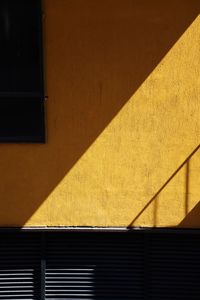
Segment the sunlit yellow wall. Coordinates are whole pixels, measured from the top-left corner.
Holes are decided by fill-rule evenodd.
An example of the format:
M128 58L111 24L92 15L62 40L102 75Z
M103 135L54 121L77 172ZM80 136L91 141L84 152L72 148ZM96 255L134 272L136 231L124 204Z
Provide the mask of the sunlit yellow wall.
M31 144L0 144L0 226L165 226L200 227L199 207L200 195L200 151L198 147L200 140L200 31L200 0L44 0L44 48L46 93L48 97L46 108L47 143L43 145Z

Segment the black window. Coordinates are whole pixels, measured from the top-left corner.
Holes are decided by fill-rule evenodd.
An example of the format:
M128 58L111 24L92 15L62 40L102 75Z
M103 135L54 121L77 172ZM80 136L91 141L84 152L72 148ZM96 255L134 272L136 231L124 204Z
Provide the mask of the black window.
M0 233L0 299L19 300L70 300L145 300L172 300L185 299L189 300L200 299L200 231L183 231L175 230L171 232L151 232L103 233L99 232L83 233L70 232L32 233L25 232L17 233Z
M42 48L41 0L1 0L0 3L0 141L33 142L44 142L44 102L43 79Z

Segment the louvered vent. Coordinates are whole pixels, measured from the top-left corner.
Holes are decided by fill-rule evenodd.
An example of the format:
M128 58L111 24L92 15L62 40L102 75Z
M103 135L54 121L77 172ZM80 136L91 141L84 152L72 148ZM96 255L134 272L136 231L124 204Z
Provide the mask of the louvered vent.
M169 233L153 231L149 232L105 233L58 233L15 233L0 234L0 300L161 300L200 300L200 231L174 231Z
M147 291L148 299L153 300L181 300L185 299L189 300L196 299L200 299L200 242L199 235L189 233L186 235L175 232L172 234L149 234L146 238L146 243L148 247L147 252L147 257L146 274L148 281L148 287Z
M39 293L38 279L40 263L39 256L38 238L32 235L22 234L4 234L1 235L0 252L0 299L5 300L13 300L18 299L23 300L34 300L39 299Z
M143 299L143 242L142 237L137 235L132 240L132 236L115 234L85 234L68 234L67 238L63 235L57 235L53 238L50 234L47 239L46 256L46 299L56 300L59 299L89 300L94 299L113 299L118 300L139 299Z

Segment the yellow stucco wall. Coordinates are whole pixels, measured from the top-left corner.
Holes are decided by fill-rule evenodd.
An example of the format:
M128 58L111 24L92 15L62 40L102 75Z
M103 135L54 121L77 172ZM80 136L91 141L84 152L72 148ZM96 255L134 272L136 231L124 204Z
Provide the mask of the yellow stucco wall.
M200 227L199 209L200 191L200 152L199 148L200 132L200 71L200 2L195 0L44 0L44 48L46 93L48 97L46 113L47 143L43 145L21 144L0 144L0 226L149 226L163 226Z

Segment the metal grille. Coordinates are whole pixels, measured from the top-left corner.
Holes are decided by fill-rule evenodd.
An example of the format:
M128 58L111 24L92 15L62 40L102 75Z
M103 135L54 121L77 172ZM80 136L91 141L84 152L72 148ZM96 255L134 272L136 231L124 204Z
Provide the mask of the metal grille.
M175 234L155 234L146 236L147 252L147 263L146 269L148 281L148 299L154 300L189 299L187 300L196 299L200 299L200 242L199 235L194 235L188 234L186 235L174 233Z
M40 257L38 243L38 237L34 238L34 236L9 234L10 235L1 235L0 252L0 299L4 300L27 299L34 300L38 299L39 293L38 275L40 271Z
M78 235L68 235L68 240L62 235L54 237L50 235L47 239L46 274L46 299L71 299L78 300L83 299L87 300L94 299L143 299L143 260L142 262L143 255L142 251L143 245L143 241L139 235L133 241L132 236L121 235L89 234L80 234Z
M168 300L177 300L182 299L187 300L200 299L200 233L196 231L185 231L181 233L178 230L170 233L144 232L112 233L29 233L0 233L0 300L90 300L94 299L101 300L155 300L159 299Z

